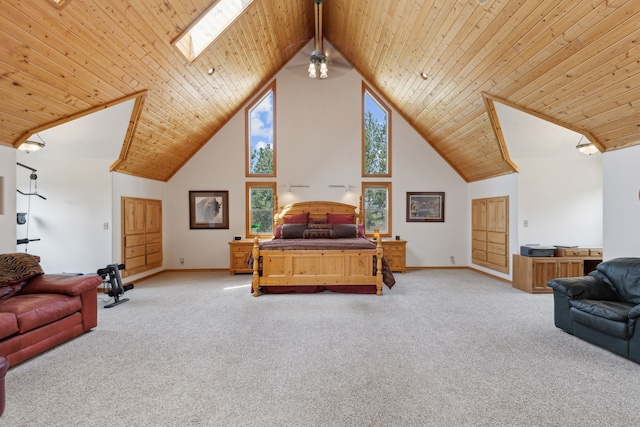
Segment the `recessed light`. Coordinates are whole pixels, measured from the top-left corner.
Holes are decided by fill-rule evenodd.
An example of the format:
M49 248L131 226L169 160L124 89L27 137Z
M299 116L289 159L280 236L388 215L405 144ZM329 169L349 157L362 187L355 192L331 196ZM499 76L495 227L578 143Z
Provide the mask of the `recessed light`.
M207 74L211 76L215 73L215 68L212 67L207 70Z
M420 76L423 80L427 80L428 76L425 72L421 72L420 75Z
M480 5L486 5L488 1L489 0L476 0L476 2Z

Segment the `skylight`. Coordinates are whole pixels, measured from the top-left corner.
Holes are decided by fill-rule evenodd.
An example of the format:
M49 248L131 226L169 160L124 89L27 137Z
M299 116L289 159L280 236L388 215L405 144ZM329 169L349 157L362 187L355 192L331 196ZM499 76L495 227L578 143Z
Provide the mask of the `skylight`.
M56 8L61 9L68 4L71 0L50 0Z
M193 61L203 51L254 1L252 0L219 0L201 16L197 20L187 31L173 43L183 54L189 61Z

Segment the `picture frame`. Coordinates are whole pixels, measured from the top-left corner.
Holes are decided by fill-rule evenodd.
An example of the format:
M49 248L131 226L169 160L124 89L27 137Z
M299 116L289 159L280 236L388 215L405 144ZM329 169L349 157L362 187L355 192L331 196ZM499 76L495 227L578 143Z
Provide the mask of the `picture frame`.
M189 207L190 229L229 229L229 214L228 191L189 191Z
M406 218L406 222L445 222L445 192L407 192Z

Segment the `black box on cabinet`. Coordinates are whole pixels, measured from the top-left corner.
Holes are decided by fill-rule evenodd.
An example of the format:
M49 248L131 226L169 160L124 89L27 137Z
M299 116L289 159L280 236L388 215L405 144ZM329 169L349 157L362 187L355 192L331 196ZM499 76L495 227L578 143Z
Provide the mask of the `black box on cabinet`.
M555 247L551 246L528 245L524 245L520 247L520 255L531 257L554 257Z

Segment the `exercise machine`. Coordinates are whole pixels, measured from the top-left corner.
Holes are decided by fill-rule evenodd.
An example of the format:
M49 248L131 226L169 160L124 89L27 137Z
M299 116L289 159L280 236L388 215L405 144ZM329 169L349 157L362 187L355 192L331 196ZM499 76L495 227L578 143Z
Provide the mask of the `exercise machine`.
M103 278L103 283L111 288L106 292L110 297L114 298L114 302L104 306L104 308L110 308L130 300L127 298L120 298L124 293L134 288L134 284L130 284L123 286L120 274L120 270L125 268L125 264L109 264L104 268L98 269L97 274Z

